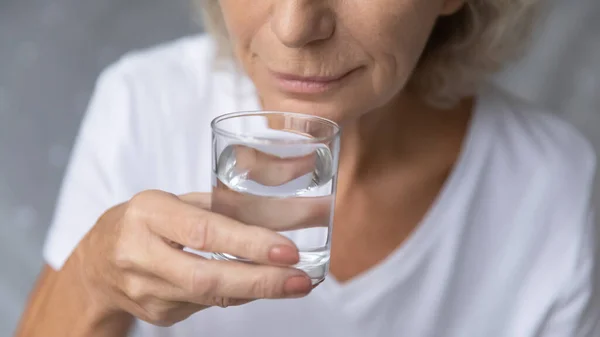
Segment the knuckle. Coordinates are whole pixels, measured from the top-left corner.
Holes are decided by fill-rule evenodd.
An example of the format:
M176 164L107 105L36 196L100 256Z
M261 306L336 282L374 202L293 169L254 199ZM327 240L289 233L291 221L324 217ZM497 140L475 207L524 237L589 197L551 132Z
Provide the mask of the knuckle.
M146 190L138 193L133 196L130 200L129 204L134 208L140 205L142 205L151 200L154 198L157 193L157 191L150 190Z
M173 194L158 190L145 190L136 194L130 199L128 203L130 207L128 209L136 210L147 207L150 204L155 204L157 200L162 198L169 197L175 197Z
M194 222L190 223L187 230L187 238L194 249L203 250L210 249L211 245L211 241L213 237L211 228L212 226L209 214L208 212L201 212L201 215L196 218Z
M141 305L149 301L152 296L150 292L148 292L146 285L145 287L145 282L141 281L138 277L129 277L124 279L124 283L123 290L129 299L138 304Z
M215 277L210 277L205 274L201 268L195 268L192 273L189 288L191 293L204 298L209 298L213 296L217 291L219 287L220 283L219 279Z
M249 302L248 300L242 299L229 298L229 301L228 306L230 307L235 306L239 306L245 304Z
M139 228L140 223L145 221L154 211L162 205L165 198L177 198L174 195L169 193L158 190L146 190L136 194L126 203L126 207L123 213L123 227L136 229Z
M144 203L140 201L135 197L128 202L123 215L123 222L124 227L129 228L131 224L136 223L141 219L144 212Z
M151 200L157 197L157 196L161 196L168 193L159 190L155 190L149 189L151 190L145 190L137 193L131 198L134 200L142 201L147 200Z
M164 327L167 328L173 326L178 321L166 318L164 319L163 319L153 322L153 325L160 327Z
M123 223L124 227L129 227L129 226L132 222L136 222L136 220L140 217L141 213L141 212L138 206L134 202L130 201L124 211L123 216Z
M256 253L256 244L252 240L256 238L250 233L251 232L247 230L240 232L234 231L226 233L226 237L223 237L223 241L227 243L227 247L232 251L235 251L235 255L248 259L253 260L263 259L263 257Z
M212 298L210 305L222 308L226 308L230 306L234 306L239 304L238 301L230 298L217 296Z
M250 235L244 236L238 236L238 240L230 240L238 245L241 254L248 258L252 260L265 259L265 247L269 245L269 241L264 238L268 238L271 236L267 234L265 229L257 227L247 227L251 230L256 230L256 232Z
M137 265L129 251L126 247L128 245L117 245L114 255L114 263L118 270L122 270L129 271L135 269L136 265Z
M156 304L152 304L144 308L145 314L146 319L152 324L157 326L166 327L173 325L175 321L169 317L168 312L164 306Z
M265 242L263 238L266 230L263 228L250 225L244 225L243 227L233 228L225 233L226 236L221 239L234 249L235 247L236 253L251 259L264 258L261 256L256 255L264 250L265 244L269 244L269 242ZM255 218L254 214L250 214L247 218ZM249 223L252 220L248 220Z
M255 248L253 244L245 240L237 242L236 241L236 245L240 255L243 257L251 259L255 259L257 254L255 254L256 249Z
M269 298L280 297L281 293L276 286L276 282L275 282L269 277L265 276L261 276L251 281L250 288L251 293L253 297L260 298Z

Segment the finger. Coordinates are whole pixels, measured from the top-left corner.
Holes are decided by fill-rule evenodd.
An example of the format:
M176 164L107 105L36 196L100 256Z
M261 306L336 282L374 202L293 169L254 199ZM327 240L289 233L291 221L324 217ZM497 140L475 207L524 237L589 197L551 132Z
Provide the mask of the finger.
M317 155L316 149L309 149L308 153L304 152L293 156L281 156L274 154L265 152L255 148L243 145L236 144L231 145L224 149L219 158L218 167L218 172L231 172L233 169L234 175L245 175L247 179L255 181L266 186L278 186L293 180L314 171L316 165ZM227 167L233 163L234 167Z
M187 294L173 278L165 278L163 273L170 272L163 267L179 260L179 255L172 252L178 252L189 256L193 259L203 259L197 255L167 247L159 239L155 237L155 241L150 244L151 249L144 249L142 254L138 254L135 263L135 273L128 274L120 283L121 293L126 300L121 304L127 304L128 311L134 313L140 317L145 317L154 321L169 321L176 322L186 318L185 313L191 314L212 305L226 306L241 305L249 302L250 300L233 299L223 300L222 303L206 304L190 303Z
M193 192L191 193L185 194L178 196L180 200L192 206L197 207L203 209L210 209L211 197L211 193L201 193ZM178 243L168 239L163 238L166 243L172 247L183 250L184 246Z
M328 227L333 203L333 196L285 198L268 198L242 193L225 188L221 183L214 189L212 196L216 201L212 211L231 218L246 224L267 228L278 231L283 231L317 227ZM193 206L211 210L211 193L190 193L178 196L181 200Z
M219 300L224 298L231 299L247 300L267 298L287 298L303 296L309 293L312 289L312 283L306 274L299 270L291 268L212 260L207 260L197 256L164 246L156 253L161 255L153 260L165 260L169 263L158 263L152 267L157 276L161 277L180 288L182 292L175 300L192 302L200 304L219 305Z
M219 182L213 190L212 211L247 224L266 228L277 231L285 231L316 227L328 227L334 202L333 196L311 197L273 198L259 196L238 192L230 189Z
M177 323L185 320L194 314L209 307L206 305L202 305L194 303L179 302L166 303L167 307L163 314L159 316L161 320L155 321L150 321L151 324L163 327L169 327ZM159 303L158 309L154 309L154 312L159 311L160 313L161 307ZM151 306L150 310L153 310Z
M210 210L211 206L211 197L212 199L211 193L204 193L192 192L194 193L189 193L178 196L180 200L192 206L207 210Z
M179 322L184 320L188 318L192 315L199 311L203 310L212 306L217 306L223 308L234 306L238 306L252 302L254 300L228 299L224 299L217 303L209 305L202 305L194 303L186 302L174 302L174 305L178 305L169 313L170 320L173 322Z
M162 238L172 241L195 250L207 252L222 252L246 258L259 263L292 265L297 263L299 259L298 250L292 241L285 237L270 230L254 226L247 225L219 214L210 212L190 205L181 201L178 197L164 192L153 192L138 196L133 202L134 214L142 220L148 226L151 231Z
M209 307L208 305L203 305L195 303L182 302L177 300L182 292L180 288L164 280L146 273L129 277L127 282L122 285L122 294L125 299L120 304L124 309L139 318L154 325L163 326L169 326L177 322L184 320L194 313Z

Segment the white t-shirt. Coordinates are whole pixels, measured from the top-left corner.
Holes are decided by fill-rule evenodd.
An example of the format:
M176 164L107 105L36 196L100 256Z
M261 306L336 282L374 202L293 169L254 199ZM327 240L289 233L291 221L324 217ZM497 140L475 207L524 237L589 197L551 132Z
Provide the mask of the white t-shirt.
M145 337L237 336L286 337L326 336L361 337L393 336L430 337L600 337L600 305L593 294L600 286L592 278L598 260L594 258L595 236L590 203L595 157L589 144L570 126L496 89L489 87L479 93L473 120L457 165L428 214L410 237L383 262L348 282L340 284L331 276L307 298L292 300L263 300L239 307L207 309L170 328L158 328L139 321L136 332ZM45 248L45 258L53 268L60 268L80 240L105 210L144 189L160 189L175 193L211 190L211 140L209 123L213 117L226 112L259 109L251 81L236 73L230 65L215 64L215 46L208 37L195 36L127 56L104 72L100 78L75 146Z

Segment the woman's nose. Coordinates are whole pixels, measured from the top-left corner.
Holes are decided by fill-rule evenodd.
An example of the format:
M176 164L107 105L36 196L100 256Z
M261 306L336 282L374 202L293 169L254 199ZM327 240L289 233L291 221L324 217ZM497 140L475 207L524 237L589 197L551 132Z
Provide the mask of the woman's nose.
M271 23L273 32L284 45L291 48L298 48L303 47L312 43L329 39L334 34L335 28L335 17L333 12L326 4L328 0L276 0L273 11Z

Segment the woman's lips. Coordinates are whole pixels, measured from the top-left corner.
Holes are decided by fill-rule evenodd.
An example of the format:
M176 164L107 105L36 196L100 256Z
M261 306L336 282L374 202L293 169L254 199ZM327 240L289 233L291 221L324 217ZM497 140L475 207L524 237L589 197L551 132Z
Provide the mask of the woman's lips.
M277 72L271 71L271 76L274 78L276 86L282 91L295 94L316 94L323 93L332 89L338 85L355 70L352 70L337 76L301 76Z

